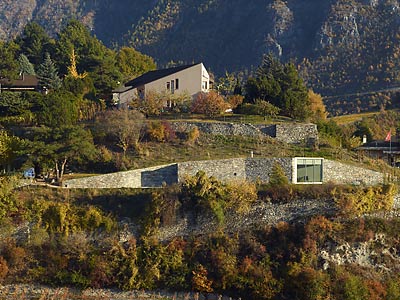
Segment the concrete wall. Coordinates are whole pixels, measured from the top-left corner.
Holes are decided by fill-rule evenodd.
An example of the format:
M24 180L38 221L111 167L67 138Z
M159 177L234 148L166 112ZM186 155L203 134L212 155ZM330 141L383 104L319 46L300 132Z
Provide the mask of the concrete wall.
M222 181L239 180L243 180L267 182L269 181L272 169L275 163L279 163L282 167L291 183L294 172L293 158L235 158L229 159L202 161L193 161L122 172L108 174L65 181L63 186L69 188L140 188L161 187L165 184L171 184L183 181L186 175L192 176L200 171L204 171L209 176L213 176ZM384 181L384 174L366 169L328 160L324 160L323 165L323 182L373 185Z
M145 85L145 92L162 92L167 91L167 82L171 83L173 80L175 86L175 80L178 79L179 81L179 88L174 90L174 93L184 93L193 96L201 92L208 92L209 88L209 75L207 71L202 63L200 63L191 67L162 78L158 80L149 83ZM202 84L203 80L207 82L207 89L202 89Z

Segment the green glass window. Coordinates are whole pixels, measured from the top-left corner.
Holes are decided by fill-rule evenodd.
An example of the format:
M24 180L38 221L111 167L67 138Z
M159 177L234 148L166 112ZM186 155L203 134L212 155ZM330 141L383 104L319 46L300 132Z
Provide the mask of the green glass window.
M300 183L304 182L307 183L311 183L315 182L319 183L322 182L322 173L323 175L322 169L323 165L322 164L322 159L300 158L302 159L297 159L297 182Z

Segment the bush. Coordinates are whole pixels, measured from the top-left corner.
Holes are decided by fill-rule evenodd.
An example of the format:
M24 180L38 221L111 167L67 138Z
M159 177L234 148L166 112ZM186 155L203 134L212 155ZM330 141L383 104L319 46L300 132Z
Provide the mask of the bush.
M187 137L187 143L191 145L192 145L197 141L200 136L200 132L198 128L198 127L195 126L188 132Z
M0 257L0 282L2 282L5 278L7 275L9 270L7 262L1 255Z
M288 177L286 175L284 170L280 164L276 162L277 163L274 163L271 174L269 180L269 185L273 187L276 186L281 186L288 185L289 183Z
M394 195L396 194L397 190L396 186L392 184L383 185L371 186L365 188L363 187L357 187L349 188L349 191L342 190L334 194L334 199L342 213L346 215L360 215L366 213L370 213L375 211L384 210L389 210L392 208L394 201Z

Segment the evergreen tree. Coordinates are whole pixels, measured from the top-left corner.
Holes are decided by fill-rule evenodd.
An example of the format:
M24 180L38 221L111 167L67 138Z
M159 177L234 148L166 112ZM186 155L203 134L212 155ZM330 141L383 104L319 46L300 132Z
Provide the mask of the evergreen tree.
M18 49L18 47L15 43L11 42L8 42L8 43L0 41L0 78L10 78L8 79L16 78L18 74L18 65L16 59L16 53Z
M20 54L20 56L18 58L19 69L20 73L31 75L35 75L34 67L32 63L30 63L30 62L26 55L22 54Z
M53 61L52 61L49 53L46 53L44 62L40 65L37 71L37 73L41 86L52 90L56 90L60 88L61 86L61 80L58 76L57 68L56 67Z
M304 120L310 115L310 103L307 90L294 65L295 64L290 63L283 65L271 54L264 55L262 63L256 72L256 76L253 78L249 78L246 85L246 101L250 103L255 103L256 99L267 101L281 109L282 114L298 120Z
M45 52L53 53L54 47L54 40L51 39L45 31L43 27L38 24L34 22L29 22L25 27L22 34L16 39L16 43L20 46L21 52L25 53L31 63L32 62L36 67L42 62Z
M310 102L307 89L302 80L299 76L297 71L293 63L289 63L285 65L283 79L281 85L282 90L280 107L285 115L298 120L305 120L310 114Z

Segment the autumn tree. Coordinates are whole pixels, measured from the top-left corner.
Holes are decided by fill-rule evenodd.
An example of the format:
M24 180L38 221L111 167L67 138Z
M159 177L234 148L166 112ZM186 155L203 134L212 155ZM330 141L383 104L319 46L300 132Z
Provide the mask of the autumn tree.
M8 133L4 130L0 129L0 166L2 167L2 171L11 171L12 164L18 157L24 148L26 143L21 139Z
M311 90L308 91L308 96L310 100L311 117L312 121L325 120L326 120L328 113L327 113L325 105L324 105L322 96L319 94L315 93Z
M213 91L208 92L210 93L199 93L194 100L192 105L191 112L194 113L204 114L207 116L212 117L220 114L224 112L229 106L222 96Z
M144 123L144 115L137 111L126 109L121 109L119 110L108 110L103 112L97 116L94 129L98 134L103 133L107 135L113 139L118 147L122 150L124 155L130 149L138 150L139 143Z

